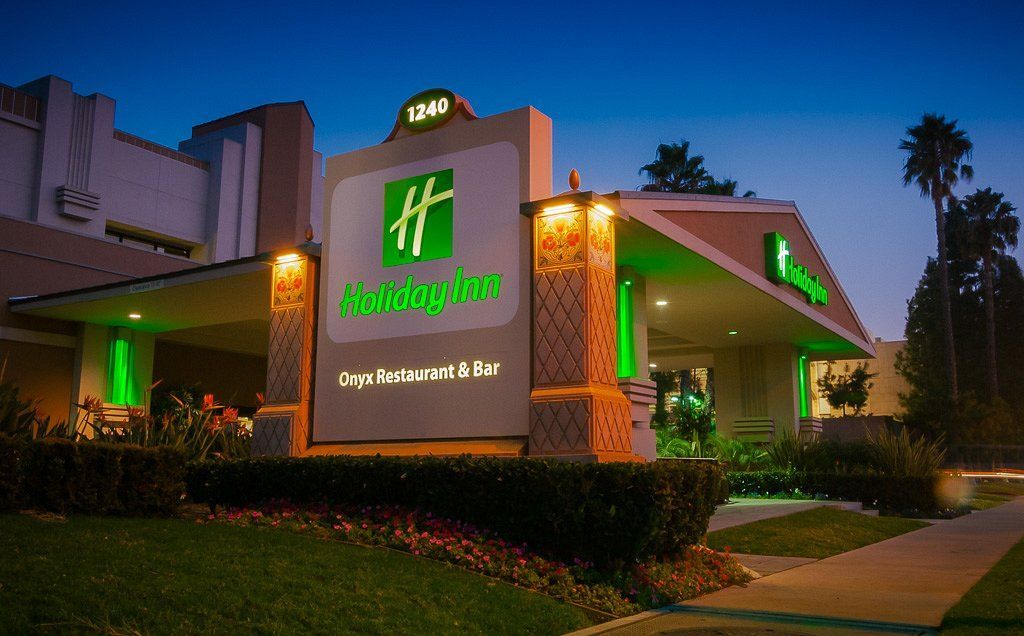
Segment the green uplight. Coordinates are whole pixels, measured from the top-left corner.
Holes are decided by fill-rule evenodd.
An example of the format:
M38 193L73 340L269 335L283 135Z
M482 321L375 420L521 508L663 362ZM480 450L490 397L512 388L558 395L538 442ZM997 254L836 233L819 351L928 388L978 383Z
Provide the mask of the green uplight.
M617 377L632 377L636 375L636 360L634 344L633 312L631 288L632 282L627 279L619 283L617 302Z
M809 413L809 399L807 371L807 355L800 355L798 362L799 393L800 395L800 418L808 417Z
M130 340L118 337L110 341L107 372L106 402L114 404L140 406L139 392L134 379L134 349L133 344Z

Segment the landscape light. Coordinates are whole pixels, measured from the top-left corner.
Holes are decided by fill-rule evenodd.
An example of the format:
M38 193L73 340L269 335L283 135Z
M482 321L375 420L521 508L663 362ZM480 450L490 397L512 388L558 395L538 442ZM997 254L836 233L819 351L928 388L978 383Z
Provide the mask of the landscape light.
M649 363L649 368L657 368L657 364L655 363Z
M299 255L295 253L289 253L277 257L276 260L279 263L283 263L298 260Z
M737 335L739 331L735 330L730 330L729 332L728 330L728 335Z
M666 300L659 300L654 303L658 306L666 306L668 303L668 301Z
M140 313L136 312L132 312L128 314L128 317L133 320L138 320L142 317Z
M614 216L614 212L606 206L599 203L594 205L594 209L598 212L607 217L611 217Z

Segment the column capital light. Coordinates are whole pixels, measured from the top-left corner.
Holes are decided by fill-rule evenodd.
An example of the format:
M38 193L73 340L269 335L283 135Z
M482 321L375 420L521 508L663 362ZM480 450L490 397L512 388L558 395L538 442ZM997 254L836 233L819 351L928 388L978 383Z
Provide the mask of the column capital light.
M547 213L556 213L581 208L594 210L609 218L617 218L628 219L628 213L611 200L592 191L571 191L543 199L522 203L520 207L521 214L531 217Z

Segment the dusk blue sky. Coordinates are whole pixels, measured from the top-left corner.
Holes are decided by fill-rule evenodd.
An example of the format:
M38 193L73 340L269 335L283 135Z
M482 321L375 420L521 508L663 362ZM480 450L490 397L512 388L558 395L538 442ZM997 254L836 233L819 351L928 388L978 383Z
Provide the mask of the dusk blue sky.
M733 178L762 197L795 200L869 331L886 339L902 338L906 306L928 258L936 249L931 203L900 183L903 157L896 147L906 127L931 110L959 119L974 143L975 181L958 189L962 195L990 185L1018 205L1024 204L1024 37L1024 2L830 3L621 3L609 6L508 3L379 3L304 5L300 3L49 3L19 2L5 5L0 82L16 85L50 73L71 81L78 93L100 92L117 100L117 127L170 146L189 136L190 126L266 102L305 99L316 123L316 148L328 156L379 142L388 133L403 99L425 88L443 85L466 97L481 116L531 104L554 119L555 188L572 166L580 170L585 190L633 189L642 182L637 168L652 159L657 144L687 138L716 176Z

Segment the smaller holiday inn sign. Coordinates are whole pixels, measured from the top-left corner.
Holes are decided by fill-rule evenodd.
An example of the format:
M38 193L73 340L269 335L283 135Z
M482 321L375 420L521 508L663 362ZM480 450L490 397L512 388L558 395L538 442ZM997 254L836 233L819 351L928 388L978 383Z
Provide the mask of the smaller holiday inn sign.
M809 304L828 305L828 290L821 284L819 275L811 275L806 266L798 263L791 252L791 246L790 241L777 232L765 233L766 274L769 279L778 284L787 284L802 292Z

